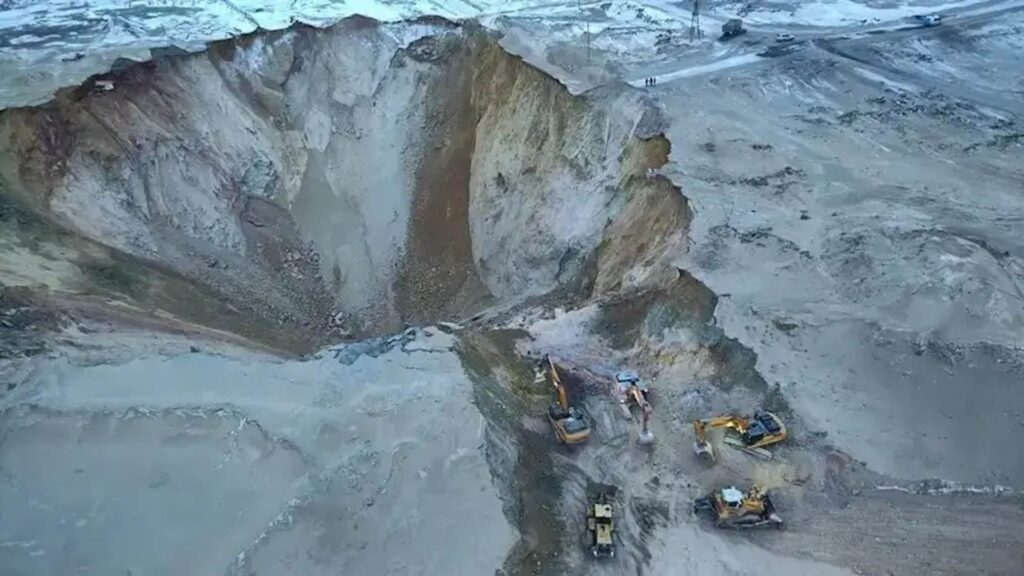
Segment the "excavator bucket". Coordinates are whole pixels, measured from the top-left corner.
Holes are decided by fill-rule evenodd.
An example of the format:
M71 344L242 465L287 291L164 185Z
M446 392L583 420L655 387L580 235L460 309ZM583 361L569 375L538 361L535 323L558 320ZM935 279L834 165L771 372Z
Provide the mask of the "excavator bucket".
M650 445L654 443L655 439L653 433L648 430L641 430L638 437L637 443L641 445Z
M698 457L710 463L714 463L716 459L713 448L709 442L705 441L696 441L694 444L694 450Z
M539 366L535 369L534 378L534 384L543 384L546 380L545 370L544 370L543 366Z

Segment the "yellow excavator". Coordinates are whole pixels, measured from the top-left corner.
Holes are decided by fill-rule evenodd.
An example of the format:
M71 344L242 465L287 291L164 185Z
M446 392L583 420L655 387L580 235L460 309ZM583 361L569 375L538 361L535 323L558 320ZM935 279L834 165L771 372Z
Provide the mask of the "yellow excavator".
M642 445L648 445L654 443L654 436L648 426L652 408L648 400L648 389L642 385L638 374L634 372L621 372L615 376L620 390L625 389L625 404L636 404L640 414L640 428L637 442ZM629 410L628 405L625 410Z
M548 410L548 417L553 427L557 440L565 444L576 444L584 442L589 438L590 430L586 416L581 409L569 405L566 389L553 362L548 355L545 355L540 366L539 379L545 379L555 388L556 402L550 404Z
M591 537L591 553L596 558L611 558L615 557L614 528L612 504L606 494L601 494L589 504L587 512L587 524Z
M693 421L696 438L694 446L696 454L714 463L715 455L712 445L706 438L706 429L725 428L727 433L723 441L744 451L763 458L772 458L772 453L763 447L780 442L787 438L787 430L780 418L771 412L760 412L749 418L732 415L719 416ZM730 429L735 435L729 434Z
M767 493L757 486L753 486L745 493L733 486L727 486L693 502L693 510L696 515L710 519L720 528L737 528L771 527L782 528L783 519L776 514L774 505Z

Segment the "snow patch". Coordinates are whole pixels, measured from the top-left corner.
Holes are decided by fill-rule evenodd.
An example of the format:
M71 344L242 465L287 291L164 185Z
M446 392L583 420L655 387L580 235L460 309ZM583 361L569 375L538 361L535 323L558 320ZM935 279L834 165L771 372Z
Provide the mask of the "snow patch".
M998 484L990 486L985 486L942 480L928 480L912 486L890 485L879 485L874 488L880 491L895 491L920 495L942 495L969 494L991 496L1013 496L1018 493L1012 488Z
M800 25L824 27L887 22L911 17L918 14L941 12L978 4L978 0L966 0L941 4L917 4L909 3L886 7L874 7L852 0L819 0L811 2L800 3L796 8L788 10L784 7L772 9L759 8L749 12L741 10L744 5L738 5L733 13L742 14L743 21L758 25L769 24Z
M658 82L662 83L684 78L692 77L723 70L756 62L762 58L756 54L752 53L722 59L708 64L690 67L675 71L654 76ZM638 87L642 86L643 79L632 81L631 85Z
M891 88L908 92L917 92L916 88L910 85L895 81L873 72L860 67L853 67L857 72L864 77L870 80L879 82Z

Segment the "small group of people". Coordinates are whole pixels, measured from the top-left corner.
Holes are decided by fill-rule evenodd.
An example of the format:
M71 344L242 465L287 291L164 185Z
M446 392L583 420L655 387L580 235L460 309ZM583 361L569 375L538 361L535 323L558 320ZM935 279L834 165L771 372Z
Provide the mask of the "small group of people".
M657 78L655 77L649 77L645 79L645 86L649 87L652 86L656 85Z

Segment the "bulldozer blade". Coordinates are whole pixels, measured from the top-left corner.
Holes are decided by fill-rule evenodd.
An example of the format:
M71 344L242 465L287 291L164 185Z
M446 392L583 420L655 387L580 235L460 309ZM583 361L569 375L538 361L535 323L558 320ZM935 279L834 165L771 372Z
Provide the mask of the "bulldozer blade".
M694 515L712 518L715 516L713 500L709 497L702 497L693 501L692 506L692 511Z

